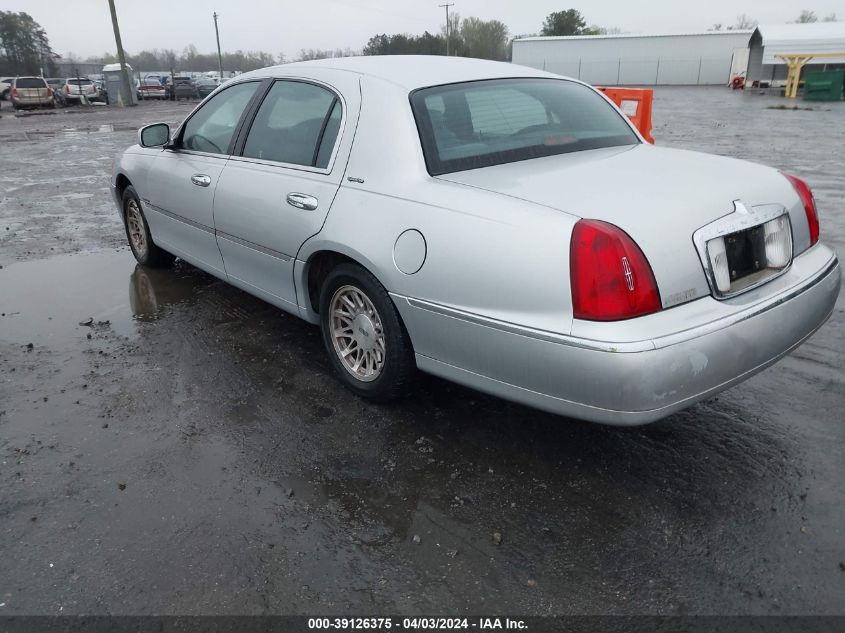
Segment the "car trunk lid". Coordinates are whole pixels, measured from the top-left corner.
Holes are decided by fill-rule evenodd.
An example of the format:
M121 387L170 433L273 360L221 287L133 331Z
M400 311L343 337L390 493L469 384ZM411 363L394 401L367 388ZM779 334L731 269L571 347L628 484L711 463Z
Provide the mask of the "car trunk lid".
M499 193L546 206L583 218L592 218L612 223L630 235L643 251L654 272L664 308L711 294L702 262L693 242L693 234L700 228L734 211L734 200L741 200L747 207L779 203L792 210L797 197L786 179L774 169L747 162L705 154L643 144L572 153L441 175L441 179ZM793 225L802 219L793 213Z

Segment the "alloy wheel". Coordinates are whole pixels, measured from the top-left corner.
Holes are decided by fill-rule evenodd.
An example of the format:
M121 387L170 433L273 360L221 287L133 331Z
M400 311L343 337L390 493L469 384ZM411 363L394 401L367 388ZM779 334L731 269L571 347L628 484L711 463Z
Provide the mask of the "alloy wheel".
M131 244L138 257L143 259L147 253L147 244L145 223L137 201L131 198L127 203L126 218L127 226L127 230Z
M334 349L344 368L358 380L368 382L375 380L382 374L386 353L386 340L381 318L369 297L357 287L345 284L336 290L330 302L330 317L331 335Z

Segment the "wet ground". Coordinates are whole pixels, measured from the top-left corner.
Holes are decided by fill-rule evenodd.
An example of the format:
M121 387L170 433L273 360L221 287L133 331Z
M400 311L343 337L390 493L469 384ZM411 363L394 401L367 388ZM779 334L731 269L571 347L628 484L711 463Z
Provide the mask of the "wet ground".
M845 303L841 297L831 321L795 353L750 381L655 425L634 429L608 428L555 417L422 376L414 398L391 406L371 406L339 387L324 356L316 329L181 262L167 272L136 267L107 192L112 155L134 141L137 126L158 120L177 123L189 106L165 103L20 118L0 110L0 555L0 614L486 613L513 614L845 614ZM658 89L654 113L656 142L767 162L806 178L817 194L824 240L845 255L845 155L841 150L845 103L813 105L813 110L778 110L781 99L710 89Z

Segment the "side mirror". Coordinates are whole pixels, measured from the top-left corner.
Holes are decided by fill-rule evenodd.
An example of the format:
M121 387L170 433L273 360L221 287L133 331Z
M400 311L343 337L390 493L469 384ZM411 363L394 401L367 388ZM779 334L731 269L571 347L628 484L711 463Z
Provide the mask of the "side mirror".
M138 138L139 144L143 147L161 147L166 145L170 139L170 129L168 125L164 123L155 123L141 128L138 133Z

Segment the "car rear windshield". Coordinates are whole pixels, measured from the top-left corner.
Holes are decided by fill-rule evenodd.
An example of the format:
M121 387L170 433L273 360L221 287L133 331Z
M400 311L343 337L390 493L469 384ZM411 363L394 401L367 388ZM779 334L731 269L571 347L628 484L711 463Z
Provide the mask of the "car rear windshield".
M636 144L640 141L627 122L603 97L584 85L566 80L525 78L486 80L439 86L417 90L411 94L411 104L414 112L429 173L435 175L589 149Z
M18 78L15 84L17 88L46 88L45 80L41 78Z
M88 79L70 79L66 81L68 84L76 86L85 85L90 85L94 82Z

